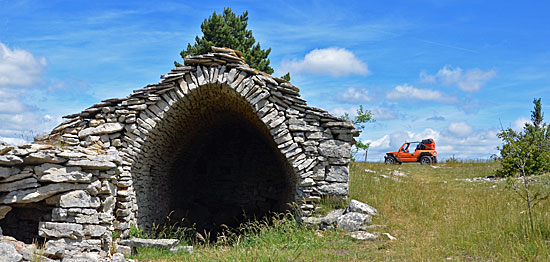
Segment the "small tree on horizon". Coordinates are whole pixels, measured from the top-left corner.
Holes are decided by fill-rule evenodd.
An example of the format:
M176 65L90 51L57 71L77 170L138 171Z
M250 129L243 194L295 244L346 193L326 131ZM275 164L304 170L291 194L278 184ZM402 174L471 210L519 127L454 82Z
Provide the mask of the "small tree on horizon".
M267 58L271 51L271 48L265 49L261 48L260 43L256 43L251 30L247 29L248 23L248 11L243 12L243 14L239 16L232 12L230 8L224 8L223 13L219 15L215 12L201 24L202 37L196 36L194 44L188 43L187 49L182 50L180 54L182 58L203 54L210 52L212 46L223 47L227 47L242 52L246 63L251 67L269 74L271 74L275 71L270 66L270 60ZM183 66L179 62L174 61L175 66ZM287 78L290 79L290 74Z
M349 114L345 113L342 117L343 119L351 121L358 130L364 130L366 123L373 122L375 121L372 113L370 110L364 109L361 104L356 111L355 118L351 119ZM361 141L357 141L353 146L351 156L352 161L356 160L356 156L360 150L365 150L365 155L371 143L364 143Z

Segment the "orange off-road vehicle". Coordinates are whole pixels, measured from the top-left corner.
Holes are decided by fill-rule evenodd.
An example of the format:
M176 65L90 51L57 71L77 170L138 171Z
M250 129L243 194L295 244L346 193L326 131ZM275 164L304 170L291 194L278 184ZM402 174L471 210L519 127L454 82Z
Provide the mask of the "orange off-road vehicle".
M417 142L405 142L398 151L386 153L385 160L385 164L400 164L404 162L419 162L424 165L426 164L428 165L432 164L437 163L437 152L435 149L435 144L434 139L430 138Z

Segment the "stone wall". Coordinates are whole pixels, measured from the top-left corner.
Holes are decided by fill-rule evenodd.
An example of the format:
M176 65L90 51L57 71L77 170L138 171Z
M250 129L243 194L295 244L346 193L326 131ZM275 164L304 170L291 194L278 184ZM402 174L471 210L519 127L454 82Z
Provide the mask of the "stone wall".
M0 217L7 216L0 224L8 233L15 232L11 221L27 210L41 210L29 221L38 225L35 235L47 238L50 246L60 242L69 243L74 249L107 250L111 241L111 231L118 231L125 237L132 223L145 228L162 221L169 214L192 221L202 221L204 229L223 223L240 223L242 211L261 216L270 211L284 211L290 202L297 202L304 214L311 214L322 197L346 197L348 192L348 163L353 137L359 134L350 122L337 118L320 109L308 106L291 83L255 70L246 65L238 52L223 48L213 48L214 53L186 58L184 67L175 68L158 83L135 91L126 98L105 100L79 113L71 115L48 135L40 138L33 144L15 147L0 145ZM21 235L22 240L32 238L32 232Z

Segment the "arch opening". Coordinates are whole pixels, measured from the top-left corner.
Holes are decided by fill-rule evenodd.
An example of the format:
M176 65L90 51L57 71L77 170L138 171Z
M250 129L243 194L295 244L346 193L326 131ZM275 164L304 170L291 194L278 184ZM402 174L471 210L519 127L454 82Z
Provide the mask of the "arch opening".
M150 164L142 167L151 179L137 179L136 191L138 204L138 225L147 227L154 223L166 223L165 217L169 216L171 224L176 222L187 227L194 227L200 232L206 231L214 234L220 231L222 224L231 228L251 219L260 219L273 213L282 212L288 209L288 204L294 200L296 189L296 180L294 172L287 160L280 152L265 124L259 119L248 102L226 86L203 86L192 91L186 102L180 102L171 109L155 129L155 133L145 150L147 160L138 162ZM143 184L149 180L149 185Z
M44 200L38 203L20 204L13 205L12 208L0 222L0 228L3 235L14 237L14 238L27 244L34 244L32 243L42 244L46 239L40 236L38 230L40 222L48 221L52 221L51 212L54 207L47 206Z

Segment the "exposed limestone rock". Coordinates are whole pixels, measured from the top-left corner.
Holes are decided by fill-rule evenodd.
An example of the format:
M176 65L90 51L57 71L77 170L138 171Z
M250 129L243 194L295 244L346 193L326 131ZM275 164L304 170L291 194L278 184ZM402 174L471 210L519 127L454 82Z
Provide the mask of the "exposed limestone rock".
M368 223L372 222L372 217L369 215L356 212L350 212L340 216L337 220L337 228L344 231L351 232L360 230L362 225Z
M374 208L362 202L355 200L351 200L348 205L346 209L346 212L358 212L366 214L373 215L371 216L377 215L378 211Z
M331 183L333 184L323 185L318 188L320 192L324 195L347 196L348 192L348 184L346 183Z
M124 125L120 123L106 123L104 124L96 127L92 127L84 129L77 134L81 138L88 136L96 135L109 134L114 133L120 131L124 129Z
M5 154L14 148L12 147L14 146L11 146L3 142L0 142L0 155L4 155Z
M326 181L333 182L347 182L349 179L349 168L346 166L331 166L327 175L326 180Z
M20 172L20 169L18 168L13 167L9 168L3 167L0 166L0 182L3 182L5 178L7 178Z
M374 234L364 231L355 231L353 232L347 233L346 235L358 240L374 240L378 238L378 236Z
M82 190L77 190L69 192L61 195L59 202L60 206L66 208L74 207L83 208L97 208L100 206L100 202L98 198L90 196L86 191Z
M33 176L34 176L34 172L33 174L32 170L26 170L19 172L19 169L15 168L12 168L12 175L10 175L6 178L4 179L0 179L0 183L6 183L14 181L19 180Z
M57 259L61 259L64 257L67 244L65 240L63 239L59 239L61 240L51 240L46 243L45 248L44 246L43 254L51 258Z
M69 223L47 222L40 222L39 227L39 235L43 237L56 238L63 238L76 239L84 235L83 229L83 225L74 223Z
M382 237L383 236L389 240L393 241L396 240L397 240L397 238L393 236L388 233L382 233Z
M322 142L321 142L319 146L319 150L321 154L327 157L338 158L349 158L350 154L351 146L350 144L342 141L334 140L327 140Z
M86 185L63 183L59 183L57 184L50 184L33 189L19 190L10 192L6 195L0 197L0 203L4 204L19 203L24 203L37 202L45 199L57 193L73 190L80 189L84 189Z
M20 157L13 155L0 155L0 165L9 166L18 165L23 163L23 161Z
M67 208L54 208L52 211L52 221L63 222L75 223L84 224L99 224L100 221L98 212L94 209L71 208L65 209Z
M0 186L0 192L9 192L24 189L31 188L35 188L40 186L41 185L37 183L37 179L33 177L23 179L7 183L1 183Z
M333 225L337 223L339 217L343 215L345 211L344 209L338 209L334 210L331 210L326 216L322 218L321 222L327 225Z
M62 163L67 161L67 159L56 156L53 152L48 153L42 152L35 152L37 153L32 153L25 157L24 160L24 164L35 165L33 164L52 163Z
M0 243L0 262L18 262L22 260L23 256L17 252L17 251L14 246L11 245L7 243L1 242Z
M81 167L85 169L102 170L106 170L111 169L116 167L118 166L114 163L109 161L94 161L85 159L83 160L69 160L66 164L67 166L74 167Z
M53 182L58 183L69 182L82 183L91 182L92 174L87 172L83 172L80 167L67 167L59 165L53 164L41 164L43 165L33 167L36 175L37 175L40 182Z
M134 238L130 238L132 239L124 240L120 241L120 244L123 245L135 248L139 247L140 248L148 248L169 249L175 247L179 242L179 240L175 239L148 239Z

